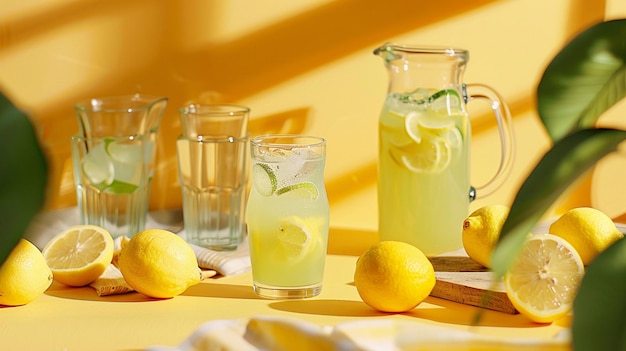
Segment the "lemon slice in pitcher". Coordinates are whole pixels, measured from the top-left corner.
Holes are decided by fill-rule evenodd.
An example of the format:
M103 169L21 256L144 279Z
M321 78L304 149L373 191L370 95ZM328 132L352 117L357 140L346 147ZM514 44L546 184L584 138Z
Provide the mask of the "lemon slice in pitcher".
M405 120L405 128L407 135L415 142L412 146L404 148L406 152L401 155L396 155L407 168L412 171L418 173L427 172L434 173L438 173L446 169L451 162L454 152L462 147L462 135L452 120L441 118L424 113L413 112L408 114Z

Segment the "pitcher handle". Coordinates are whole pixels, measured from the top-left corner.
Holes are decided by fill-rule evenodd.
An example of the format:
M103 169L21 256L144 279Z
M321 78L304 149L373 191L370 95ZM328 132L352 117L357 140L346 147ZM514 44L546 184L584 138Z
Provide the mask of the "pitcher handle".
M514 135L512 125L512 119L507 105L496 91L488 86L481 84L463 84L463 95L466 103L475 100L480 100L489 103L497 122L501 149L499 166L494 176L483 185L470 188L470 201L477 197L482 198L493 194L504 182L510 173L514 159L515 153L515 146Z

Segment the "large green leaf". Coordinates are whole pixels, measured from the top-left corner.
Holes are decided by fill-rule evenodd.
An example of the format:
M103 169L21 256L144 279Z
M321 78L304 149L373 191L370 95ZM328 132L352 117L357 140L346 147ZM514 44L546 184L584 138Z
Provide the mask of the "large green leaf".
M524 239L559 196L581 175L603 157L616 149L619 143L626 139L626 131L610 129L586 129L574 133L558 141L543 157L522 185L515 198L508 217L503 226L500 240L493 254L492 261L493 270L499 276L503 276L513 262L522 246Z
M587 268L574 302L574 317L572 325L573 344L575 349L580 351L589 350L597 351L612 350L626 350L626 289L626 240L622 239L597 256Z
M626 95L626 20L614 20L600 23L584 31L566 45L545 70L537 90L538 113L551 138L555 141L577 130L593 127L600 115Z
M4 95L0 93L0 153L0 206L0 265L4 261L12 249L22 236L30 221L42 207L44 202L47 173L47 164L32 124L27 116L13 105Z

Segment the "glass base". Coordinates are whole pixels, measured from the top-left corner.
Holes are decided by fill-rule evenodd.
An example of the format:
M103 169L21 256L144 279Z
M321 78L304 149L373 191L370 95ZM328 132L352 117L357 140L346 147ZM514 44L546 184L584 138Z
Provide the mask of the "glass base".
M253 287L256 294L262 297L272 299L300 299L314 297L320 294L322 288L321 284L311 286L295 288L284 288L261 286L254 284Z

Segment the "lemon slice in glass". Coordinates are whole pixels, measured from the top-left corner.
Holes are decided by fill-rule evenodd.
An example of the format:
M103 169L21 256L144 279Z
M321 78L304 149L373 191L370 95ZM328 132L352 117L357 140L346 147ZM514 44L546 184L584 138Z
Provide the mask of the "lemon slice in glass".
M79 225L70 227L54 236L42 251L44 257L53 274L55 280L69 286L85 286L96 280L105 270L112 261L114 250L113 240L109 232L103 228L92 225Z
M543 234L529 237L513 265L505 275L504 284L507 295L518 311L533 321L539 323L549 323L558 319L570 311L580 282L584 274L584 268L582 260L572 245L560 237L550 234Z
M304 219L300 217L293 216L282 219L280 222L278 237L279 245L278 251L289 261L298 261L306 256L311 249L315 240L320 236L317 234L318 226L313 225L314 220L308 218Z

